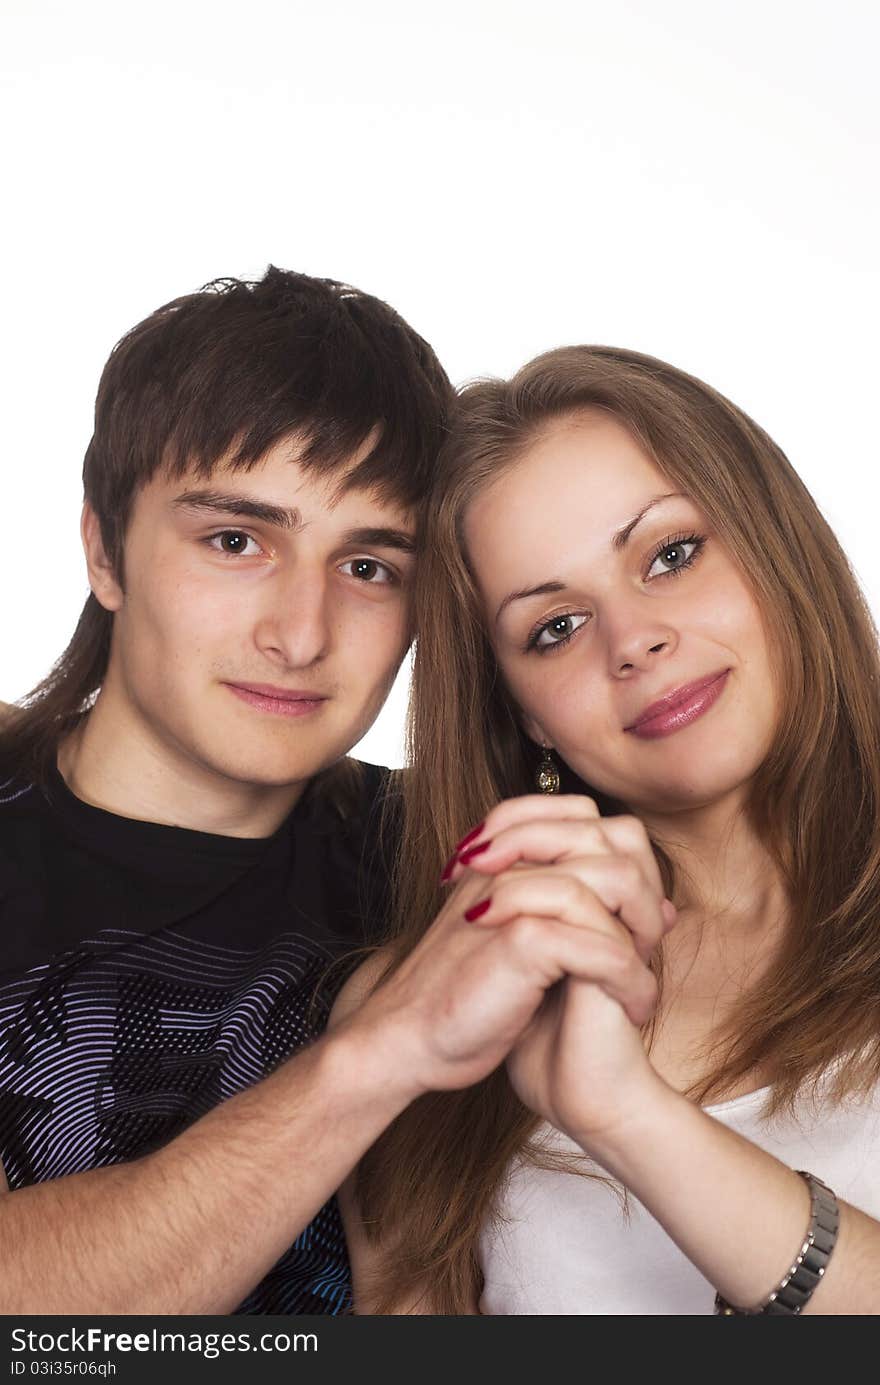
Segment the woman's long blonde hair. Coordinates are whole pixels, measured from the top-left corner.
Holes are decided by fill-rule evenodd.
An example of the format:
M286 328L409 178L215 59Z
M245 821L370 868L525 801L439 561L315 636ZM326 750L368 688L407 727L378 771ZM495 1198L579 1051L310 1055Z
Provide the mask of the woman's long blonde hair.
M440 461L421 568L409 737L412 766L401 778L405 828L396 880L396 922L389 971L410 952L444 901L437 880L454 845L499 799L533 791L536 749L524 736L487 642L463 539L463 517L474 495L520 457L547 423L586 408L605 410L623 425L670 481L700 507L753 587L780 667L781 706L774 747L752 782L747 812L772 854L788 889L791 915L781 949L759 987L746 993L713 1049L705 1079L689 1095L704 1103L758 1068L775 1073L770 1110L779 1110L835 1063L835 1097L865 1088L880 1075L880 665L875 626L848 561L812 498L778 446L743 412L702 382L652 357L607 347L567 347L541 355L508 380L468 386ZM528 1143L537 1122L515 1097L502 1068L474 1089L425 1095L393 1124L362 1163L358 1191L367 1230L391 1248L382 1284L383 1310L423 1289L440 1312L465 1312L481 1285L475 1245L513 1156L541 1158ZM675 888L672 862L657 850L670 895ZM584 785L605 811L621 810Z

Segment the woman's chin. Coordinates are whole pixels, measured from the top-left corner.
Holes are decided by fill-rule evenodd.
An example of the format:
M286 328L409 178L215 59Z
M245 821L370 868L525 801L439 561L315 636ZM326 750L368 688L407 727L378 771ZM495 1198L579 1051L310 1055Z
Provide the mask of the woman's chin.
M710 763L707 756L695 764L679 757L671 759L668 766L653 765L651 774L635 773L601 775L585 766L582 772L571 766L590 785L610 799L623 805L632 815L651 814L675 814L706 809L734 800L744 803L748 786L761 762L759 756L752 767L753 746L738 756L725 754L721 764L715 756Z
M740 774L735 777L713 778L705 776L684 779L680 776L672 783L641 785L637 791L621 796L632 814L665 816L707 811L726 805L744 803L749 781Z

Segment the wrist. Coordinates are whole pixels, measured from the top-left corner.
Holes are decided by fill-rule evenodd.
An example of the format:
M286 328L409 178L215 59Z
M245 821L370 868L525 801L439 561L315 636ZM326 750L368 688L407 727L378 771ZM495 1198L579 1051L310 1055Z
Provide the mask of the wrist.
M624 1182L628 1181L656 1141L658 1132L668 1131L672 1122L693 1112L692 1103L657 1074L653 1068L648 1067L642 1080L628 1087L625 1103L606 1115L600 1123L592 1123L589 1127L568 1132L577 1143L610 1174Z
M802 1313L824 1275L837 1239L840 1212L834 1192L814 1175L799 1169L797 1174L805 1181L810 1193L810 1218L804 1238L792 1262L779 1283L766 1298L752 1308L738 1308L726 1300L720 1292L716 1293L715 1312L719 1315L798 1315Z
M327 1070L327 1081L349 1103L363 1104L375 1109L383 1128L425 1090L415 1079L412 1038L405 1033L404 1027L395 1016L374 1017L365 1006L328 1033L321 1041L324 1051L322 1060Z

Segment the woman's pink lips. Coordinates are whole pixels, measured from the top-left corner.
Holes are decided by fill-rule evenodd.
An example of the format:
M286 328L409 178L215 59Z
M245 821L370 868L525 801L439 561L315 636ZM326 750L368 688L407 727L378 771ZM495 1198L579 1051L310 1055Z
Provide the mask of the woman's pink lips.
M681 700L624 729L629 733L644 738L657 738L669 735L692 723L707 711L720 696L726 684L726 680L730 670L726 670L684 696Z
M328 699L321 697L310 697L301 693L265 692L251 687L227 683L226 686L239 698L257 709L278 715L290 717L298 717L306 715L314 711Z

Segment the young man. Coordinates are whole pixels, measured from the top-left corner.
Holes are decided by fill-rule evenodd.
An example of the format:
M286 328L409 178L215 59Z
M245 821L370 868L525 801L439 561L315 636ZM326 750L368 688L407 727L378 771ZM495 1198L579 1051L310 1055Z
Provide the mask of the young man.
M453 394L432 350L382 302L335 283L270 269L257 284L228 280L161 308L120 342L103 373L84 473L83 537L92 589L71 644L50 676L0 728L0 1199L0 1313L336 1313L347 1305L348 1268L333 1192L388 1123L420 1092L472 1083L497 1066L563 968L539 944L494 948L489 975L484 932L461 920L462 902L444 913L402 970L331 1034L320 1037L331 999L327 967L385 921L374 829L383 773L344 759L377 714L411 639L409 600L421 504Z
M51 675L7 725L0 746L0 868L3 938L0 948L0 1157L12 1194L0 1211L5 1264L0 1304L42 1310L175 1307L151 1219L164 1202L159 1185L140 1203L106 1173L94 1183L66 1176L127 1162L158 1148L227 1097L260 1079L315 1035L326 1017L328 989L318 985L335 954L360 944L370 905L357 880L363 837L381 776L343 760L376 717L410 641L409 606L418 510L453 395L431 349L387 305L346 287L271 268L259 283L223 282L161 308L117 345L102 377L84 473L83 535L91 592L70 646ZM330 1205L246 1301L248 1311L336 1311L345 1300L346 1266L335 1208ZM177 1302L232 1309L270 1265L244 1265L217 1291ZM236 1241L273 1240L278 1229L230 1222L222 1210L213 1255L224 1266ZM12 1239L37 1246L54 1213L65 1234L11 1277ZM31 1228L4 1228L39 1184ZM109 1261L105 1273L75 1254L78 1237ZM178 1245L180 1274L199 1278L184 1237ZM303 1170L282 1159L271 1176L296 1184ZM268 1176L256 1155L245 1183ZM295 1224L273 1250L295 1239Z

